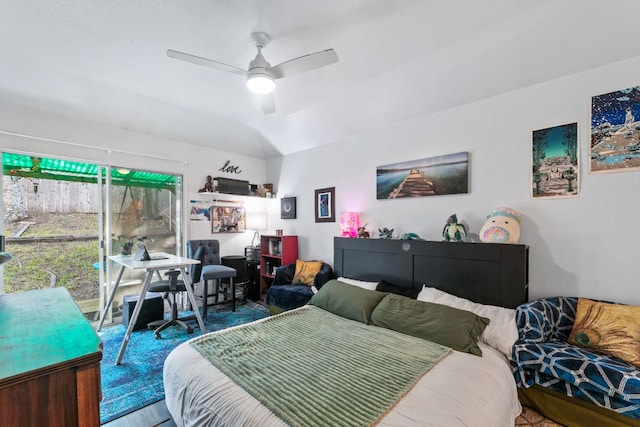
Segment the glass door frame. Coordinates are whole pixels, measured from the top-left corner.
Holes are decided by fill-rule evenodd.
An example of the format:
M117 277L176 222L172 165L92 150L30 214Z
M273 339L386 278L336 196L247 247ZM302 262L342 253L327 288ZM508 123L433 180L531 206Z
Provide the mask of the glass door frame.
M109 213L111 208L110 199L110 190L111 186L110 173L111 168L108 166L99 166L97 174L98 208L98 226L99 236L98 251L99 255L98 259L99 283L99 318L98 320L101 324L107 321L111 323L113 319L111 306L105 311L107 299L111 292L111 283L112 269L107 261L108 257L107 254L111 254L111 239L105 236L110 236L111 220ZM106 319L102 318L106 312Z
M0 221L0 252L5 252L5 236L4 213L5 213L4 206L4 197L0 197L0 218L2 218L2 221ZM4 285L4 265L0 263L0 295L5 294ZM0 190L4 195L4 180L0 178ZM2 159L2 152L0 152L0 162ZM5 175L2 173L2 177Z

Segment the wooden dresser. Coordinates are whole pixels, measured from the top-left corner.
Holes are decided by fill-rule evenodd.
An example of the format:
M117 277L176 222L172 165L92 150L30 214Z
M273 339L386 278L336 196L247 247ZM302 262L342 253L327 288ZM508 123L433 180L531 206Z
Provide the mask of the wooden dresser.
M100 361L102 357L102 343L65 288L51 288L4 295L0 295L0 425L9 427L18 426L99 426L101 390L100 379Z

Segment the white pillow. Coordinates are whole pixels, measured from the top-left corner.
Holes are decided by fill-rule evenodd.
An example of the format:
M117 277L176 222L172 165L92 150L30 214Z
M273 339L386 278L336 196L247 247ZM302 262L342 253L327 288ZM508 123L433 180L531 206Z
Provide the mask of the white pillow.
M418 295L417 300L451 306L452 307L469 311L486 318L490 319L490 323L486 328L481 336L481 341L503 353L505 356L510 357L513 346L518 338L518 332L515 317L515 310L496 306L479 304L466 299L460 298L437 289L424 285L422 290Z
M337 280L341 282L345 283L359 287L369 290L376 290L376 288L379 283L380 282L376 282L364 281L348 278L343 277L339 277Z

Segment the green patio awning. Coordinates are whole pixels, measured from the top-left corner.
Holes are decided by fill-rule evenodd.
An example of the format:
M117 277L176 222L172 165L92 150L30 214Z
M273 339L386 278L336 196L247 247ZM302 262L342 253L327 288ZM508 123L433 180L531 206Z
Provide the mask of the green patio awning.
M2 153L3 175L31 178L93 183L97 183L97 176L98 166L94 164L64 160L7 153ZM113 185L167 189L173 191L178 180L176 176L172 175L137 170L111 169L111 181Z

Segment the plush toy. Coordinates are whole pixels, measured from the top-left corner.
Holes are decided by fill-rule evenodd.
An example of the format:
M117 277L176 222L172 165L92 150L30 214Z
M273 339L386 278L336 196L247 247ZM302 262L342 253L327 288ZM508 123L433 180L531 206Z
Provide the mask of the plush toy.
M369 230L368 232L366 229L366 225L368 224L365 224L365 225L358 228L357 235L358 238L369 238L370 236Z
M467 233L464 225L458 223L457 216L456 214L452 214L448 219L442 233L443 241L461 242L463 237L466 237Z
M503 207L494 209L487 217L487 220L479 232L479 237L482 242L495 243L517 243L520 236L520 222L521 218L519 213L514 209Z
M383 239L391 239L393 234L394 229L389 229L386 227L382 228L384 229L379 229L380 238Z
M411 233L405 233L399 238L402 240L423 240L418 234L410 232Z

